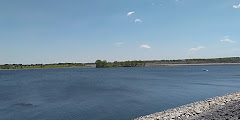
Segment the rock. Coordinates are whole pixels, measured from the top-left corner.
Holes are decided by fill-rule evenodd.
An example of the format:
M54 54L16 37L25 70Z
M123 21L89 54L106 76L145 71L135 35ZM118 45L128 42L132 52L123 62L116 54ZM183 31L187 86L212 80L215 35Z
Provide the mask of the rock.
M173 119L182 120L192 120L196 118L196 120L200 116L204 116L198 119L201 120L210 118L213 119L226 119L222 117L225 116L231 116L225 118L232 119L240 119L240 92L235 92L237 93L234 93L223 96L212 98L202 101L197 102L182 106L172 109L157 113L146 116L141 117L134 120L150 120L154 119L165 120ZM227 114L223 114L226 113L223 111L228 111ZM217 111L213 112L211 112L215 110ZM231 105L233 106L230 105L233 104L235 105ZM239 103L237 104L234 103ZM214 116L215 114L215 118Z
M198 114L202 112L201 110L197 109L195 110L194 110L196 114Z

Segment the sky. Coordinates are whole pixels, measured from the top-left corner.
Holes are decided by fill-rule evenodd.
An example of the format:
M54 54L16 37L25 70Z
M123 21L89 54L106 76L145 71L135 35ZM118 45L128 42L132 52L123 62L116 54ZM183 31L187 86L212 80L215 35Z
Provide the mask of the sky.
M240 56L240 0L0 0L0 64L25 64L71 62L79 62L83 63L90 62L94 62L98 59L110 61L143 60L179 59L194 58L205 58L228 57Z

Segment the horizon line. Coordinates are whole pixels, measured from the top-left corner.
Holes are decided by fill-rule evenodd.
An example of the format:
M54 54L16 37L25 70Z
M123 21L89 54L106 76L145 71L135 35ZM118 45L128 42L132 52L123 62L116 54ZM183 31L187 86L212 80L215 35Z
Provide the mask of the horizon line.
M169 60L180 60L195 59L213 59L228 58L240 58L240 56L236 57L238 56L233 56L235 57L220 57L206 58L190 58L176 59L159 59L145 60L127 60L119 61L115 60L113 61L109 61L105 60L108 62L112 62L116 61L119 62L134 61L154 61ZM81 64L79 63L84 64L95 64L95 62L56 62L54 63L32 63L28 64L16 63L10 63L0 64L1 65L14 65L12 64L20 65L18 64L27 65L35 65L40 64L44 65L51 64L68 63L74 63ZM97 59L94 61L98 60L102 60L101 59ZM102 61L103 60L104 60L103 58Z

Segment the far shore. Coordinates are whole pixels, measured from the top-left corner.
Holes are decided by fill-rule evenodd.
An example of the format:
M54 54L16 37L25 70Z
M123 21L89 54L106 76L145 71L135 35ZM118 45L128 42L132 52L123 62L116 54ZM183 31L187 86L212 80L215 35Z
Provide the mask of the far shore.
M60 67L46 68L30 68L16 69L0 69L1 70L35 70L48 69L56 69L69 68L95 68L91 66L85 66L83 67Z
M189 64L185 63L187 64L178 64L174 63L166 64L150 63L145 63L145 66L135 66L138 67L149 67L160 66L158 67L163 66L207 66L222 65L240 65L240 63L200 63L192 64L194 63ZM32 67L31 69L31 67L19 69L1 69L0 67L0 70L24 70L39 69L50 69L65 68L95 68L96 66L97 65L93 64L90 66L83 66L75 67L77 66L72 67L74 66L66 67L68 66L60 67L42 67L44 68L40 67Z
M158 66L191 66L210 65L240 65L240 57L227 57L225 58L219 58L199 59L187 59L167 60L147 60L141 61L143 60L124 61L120 61L108 62L105 60L97 60L93 63L61 63L41 64L6 64L0 65L0 70L3 69L39 69L58 68L62 68L81 67L93 67L100 68L119 67L139 67Z
M162 64L150 63L146 63L145 66L203 66L207 65L205 66L210 65L240 65L240 63L203 63L189 64Z

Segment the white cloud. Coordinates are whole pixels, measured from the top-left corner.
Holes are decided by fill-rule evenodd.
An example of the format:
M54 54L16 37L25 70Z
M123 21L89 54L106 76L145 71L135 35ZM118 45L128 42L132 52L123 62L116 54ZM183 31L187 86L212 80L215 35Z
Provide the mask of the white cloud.
M225 36L225 39L219 41L224 42L234 43L235 41L232 40L227 36Z
M198 47L188 49L191 51L196 51L206 48L202 46L198 46Z
M135 19L135 23L141 22L140 23L143 21L140 19Z
M128 12L127 15L128 16L129 16L135 13L134 11L130 11L132 12Z
M233 8L240 8L240 4L236 5L233 5Z
M119 43L114 43L114 45L119 46L120 46L124 43L122 42L117 42Z
M140 48L150 49L151 47L148 45L140 45Z

